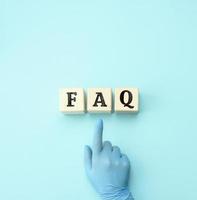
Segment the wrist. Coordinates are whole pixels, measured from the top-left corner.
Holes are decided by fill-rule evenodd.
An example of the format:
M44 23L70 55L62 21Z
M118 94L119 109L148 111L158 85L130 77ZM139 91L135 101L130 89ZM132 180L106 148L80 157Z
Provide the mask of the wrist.
M129 187L118 187L111 185L110 185L106 187L105 188L104 190L99 192L100 195L102 200L134 200L134 199L131 193L128 188Z
M132 195L130 191L129 194L128 198L124 199L127 200L134 200L133 196Z

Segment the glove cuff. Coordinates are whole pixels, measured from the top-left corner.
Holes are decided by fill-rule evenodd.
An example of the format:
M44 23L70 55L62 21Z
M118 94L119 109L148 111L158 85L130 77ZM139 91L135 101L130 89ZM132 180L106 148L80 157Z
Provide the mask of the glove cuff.
M105 189L106 190L99 193L102 199L103 200L134 200L134 199L131 193L128 188L129 187L117 187L112 185L108 185Z

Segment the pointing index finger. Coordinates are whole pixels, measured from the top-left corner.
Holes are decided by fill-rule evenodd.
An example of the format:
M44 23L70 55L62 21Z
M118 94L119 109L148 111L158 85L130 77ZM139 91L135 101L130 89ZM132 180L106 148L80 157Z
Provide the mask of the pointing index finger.
M99 119L96 124L94 132L93 143L93 152L97 152L96 153L101 151L102 149L103 144L102 140L103 130L103 120L101 119Z

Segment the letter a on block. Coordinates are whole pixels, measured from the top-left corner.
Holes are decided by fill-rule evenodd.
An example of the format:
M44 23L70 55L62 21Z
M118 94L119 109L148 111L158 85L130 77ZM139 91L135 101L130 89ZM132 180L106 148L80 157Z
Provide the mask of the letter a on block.
M139 92L138 88L116 88L115 91L115 111L118 112L138 112L139 110Z
M60 111L67 114L74 114L83 113L85 112L84 99L84 93L83 88L61 88L59 92L59 96L60 96L59 100L60 100L59 104L60 108Z
M111 88L89 88L87 91L87 108L88 112L95 113L111 113L112 107L112 101Z

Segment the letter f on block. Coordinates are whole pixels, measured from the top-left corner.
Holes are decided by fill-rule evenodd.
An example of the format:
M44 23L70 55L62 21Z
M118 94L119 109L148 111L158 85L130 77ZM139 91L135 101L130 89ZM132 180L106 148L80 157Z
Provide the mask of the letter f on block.
M72 107L75 106L71 103L76 102L76 100L77 92L67 92L68 103L67 104L68 107Z
M84 97L84 93L83 88L61 88L60 91L60 111L64 113L70 114L74 114L83 113L85 112Z

